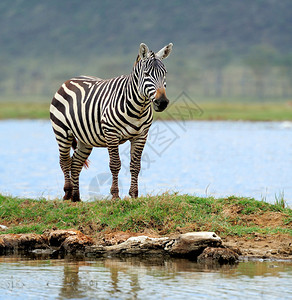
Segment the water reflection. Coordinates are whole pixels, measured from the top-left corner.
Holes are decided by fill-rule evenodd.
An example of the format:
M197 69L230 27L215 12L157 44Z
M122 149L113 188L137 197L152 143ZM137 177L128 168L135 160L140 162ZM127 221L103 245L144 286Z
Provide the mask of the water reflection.
M6 299L18 297L34 299L49 298L67 299L72 298L90 298L107 299L111 298L126 299L155 299L160 298L175 299L180 298L197 299L209 297L218 297L222 298L239 297L245 295L252 295L255 300L264 296L268 299L285 298L290 296L290 285L292 277L292 263L274 262L243 262L236 265L212 266L199 264L185 259L160 259L156 258L146 259L129 258L119 259L83 260L78 261L69 259L56 260L48 259L36 260L27 259L15 257L0 257L0 294Z
M70 298L73 296L76 298L81 298L85 297L86 294L84 292L80 287L82 284L80 283L79 276L79 271L80 263L74 263L72 264L68 263L64 265L64 274L62 282L62 286L60 290L60 296L66 298Z

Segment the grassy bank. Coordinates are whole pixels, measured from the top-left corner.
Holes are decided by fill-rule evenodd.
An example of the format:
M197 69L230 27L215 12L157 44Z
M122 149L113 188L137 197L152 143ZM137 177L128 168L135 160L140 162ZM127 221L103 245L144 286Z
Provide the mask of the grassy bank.
M36 200L15 198L0 195L0 224L8 226L9 229L1 233L42 233L48 229L78 229L92 236L100 232L124 231L139 232L150 230L163 235L177 232L198 231L213 231L222 236L242 236L258 234L268 234L285 233L292 236L292 209L284 208L278 204L273 205L265 202L247 198L238 198L234 197L215 199L211 197L204 198L186 195L168 194L157 196L141 197L137 199L124 198L116 201L106 200L90 202L73 203L60 200Z
M228 102L224 103L220 102L206 102L200 103L198 107L195 103L185 104L176 102L168 107L167 110L162 113L155 113L154 117L157 119L168 120L240 120L263 121L277 121L292 120L292 104L289 102L267 103L238 103ZM49 107L50 103L46 101L47 102L0 102L0 119L49 119Z
M49 103L41 102L18 102L20 103L14 102L0 102L0 120L7 119L49 119Z
M210 120L239 120L262 121L277 121L292 120L292 107L291 103L279 102L281 103L210 103L202 104L203 113L201 116L203 119ZM200 119L200 115L195 118Z
M188 105L177 103L175 103L169 107L166 111L161 114L156 114L156 117L161 119L190 120L234 120L257 121L277 121L292 120L292 106L290 102L268 103L258 103L220 102L202 102L198 106L194 103Z

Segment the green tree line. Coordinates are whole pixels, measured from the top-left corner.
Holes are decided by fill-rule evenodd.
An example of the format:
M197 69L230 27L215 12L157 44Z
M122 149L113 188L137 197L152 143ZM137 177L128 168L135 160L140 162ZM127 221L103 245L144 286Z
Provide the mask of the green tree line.
M64 80L72 76L83 74L95 75L101 77L110 77L130 72L140 43L145 41L152 50L158 50L168 42L174 42L174 51L166 63L169 73L168 84L170 93L174 97L184 90L195 97L210 98L256 98L261 100L267 98L291 98L292 64L292 41L291 37L292 19L292 2L288 0L275 1L271 0L204 0L167 1L155 0L143 1L125 0L121 1L107 0L89 0L85 1L71 0L29 0L3 0L0 4L0 63L1 67L0 80L1 100L10 95L18 97L37 95L50 97Z

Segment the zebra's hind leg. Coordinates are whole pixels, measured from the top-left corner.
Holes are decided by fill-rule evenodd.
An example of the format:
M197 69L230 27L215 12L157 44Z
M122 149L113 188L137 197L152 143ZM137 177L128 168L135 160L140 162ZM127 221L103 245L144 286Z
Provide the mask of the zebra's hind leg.
M109 160L110 158L109 164L110 170L112 174L112 184L111 189L112 199L116 199L119 198L118 176L118 175L121 168L121 163L119 155L118 140L113 139L111 140L107 139L107 146L109 154Z
M91 146L86 145L79 141L77 143L77 147L74 152L72 157L71 164L71 179L73 186L72 201L75 202L82 201L80 200L79 183L79 176L81 171L84 164L91 152L93 147Z
M58 142L60 158L59 163L60 161L60 166L63 172L65 181L64 188L65 196L64 194L63 200L70 200L72 197L73 186L71 182L71 162L70 151L72 144L72 139L66 139L59 137L57 137L57 142Z
M141 158L145 143L147 138L147 133L146 136L140 137L131 141L131 160L130 165L131 181L131 185L129 191L129 195L133 198L137 198L138 196L138 177L141 167Z

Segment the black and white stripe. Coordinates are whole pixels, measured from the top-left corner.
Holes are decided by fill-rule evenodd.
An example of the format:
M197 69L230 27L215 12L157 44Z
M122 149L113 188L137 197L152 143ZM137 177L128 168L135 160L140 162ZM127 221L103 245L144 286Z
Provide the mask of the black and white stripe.
M164 110L169 102L165 94L165 80L166 70L161 60L167 57L171 51L172 44L167 45L155 54L145 44L141 44L138 56L131 74L105 80L96 77L84 76L73 78L65 82L55 94L50 107L50 115L53 128L59 148L60 156L60 165L65 177L64 189L65 193L64 199L72 199L72 201L80 201L79 190L79 175L83 166L91 152L93 147L108 147L110 159L110 167L113 177L111 191L113 198L119 197L118 182L118 175L121 165L118 150L118 146L128 140L131 142L131 161L130 165L131 179L131 185L129 193L132 197L138 197L138 177L142 152L147 138L148 131L153 119L152 102L155 110L160 111ZM69 156L72 145L75 149L72 157Z

